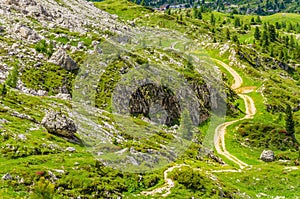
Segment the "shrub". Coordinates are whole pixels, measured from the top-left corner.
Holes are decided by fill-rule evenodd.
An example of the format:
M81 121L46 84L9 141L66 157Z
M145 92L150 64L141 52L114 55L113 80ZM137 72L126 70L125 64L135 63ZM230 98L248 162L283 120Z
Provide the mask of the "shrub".
M46 54L49 57L51 57L54 51L53 49L54 47L52 42L49 43L49 44L45 41L47 40L40 40L35 46L35 50L38 52Z
M19 72L18 71L19 66L18 68L18 63L15 63L12 70L10 72L7 78L6 83L7 85L11 87L16 88L17 84L18 76Z
M46 181L44 177L41 177L39 181L35 186L33 190L33 192L31 196L32 199L52 199L54 195L54 188L56 187L47 180Z

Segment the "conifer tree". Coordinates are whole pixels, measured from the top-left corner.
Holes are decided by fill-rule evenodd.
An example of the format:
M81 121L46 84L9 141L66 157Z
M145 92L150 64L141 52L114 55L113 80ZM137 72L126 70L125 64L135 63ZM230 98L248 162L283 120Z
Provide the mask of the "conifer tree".
M257 41L258 40L260 39L261 35L260 31L258 27L255 27L255 30L254 37Z
M215 25L215 17L213 13L212 12L210 21L212 25Z
M272 25L269 25L268 29L270 42L272 42L276 41L276 33L274 25L270 24Z
M226 36L227 40L230 40L230 32L228 28L226 30Z
M294 136L295 130L295 125L293 117L292 109L290 105L288 104L287 103L286 110L286 119L285 117L286 124L286 128L288 135L293 136Z

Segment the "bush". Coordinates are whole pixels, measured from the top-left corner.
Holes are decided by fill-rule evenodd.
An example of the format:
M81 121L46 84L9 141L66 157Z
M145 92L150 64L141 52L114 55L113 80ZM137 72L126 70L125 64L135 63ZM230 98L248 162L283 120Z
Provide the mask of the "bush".
M39 181L35 186L33 190L33 192L31 196L32 199L52 199L54 195L54 188L56 187L47 180L46 181L44 177L41 177Z
M170 174L170 177L174 180L175 180L180 184L184 185L185 187L194 191L200 191L210 195L212 193L208 193L212 190L213 190L213 186L210 180L203 174L201 172L185 166L175 170Z
M48 45L46 41L47 40L40 40L35 46L35 50L38 52L46 54L49 57L51 57L54 51L53 49L54 47L52 42L51 41Z
M18 63L15 63L12 70L10 72L7 78L6 83L7 85L11 87L16 88L17 84L18 77L19 71L18 73L19 66L18 68Z
M249 140L248 144L253 147L260 147L274 149L278 150L285 151L289 149L295 148L296 144L292 136L282 127L278 125L272 124L266 124L254 122L250 122L246 121L248 122L243 122L239 127L237 131L242 138L243 136L243 140L244 142L245 138L249 139Z
M1 98L4 98L6 95L8 91L8 89L5 83L4 84L0 84L0 94Z

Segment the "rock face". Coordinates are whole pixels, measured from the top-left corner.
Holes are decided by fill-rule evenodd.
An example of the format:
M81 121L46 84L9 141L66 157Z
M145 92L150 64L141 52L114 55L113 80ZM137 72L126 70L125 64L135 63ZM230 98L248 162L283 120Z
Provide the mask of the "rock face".
M162 119L161 123L168 125L173 125L179 121L181 110L178 100L175 95L171 91L166 88L157 86L153 84L148 84L138 88L136 92L132 94L131 99L129 103L130 109L130 113L133 115L137 115L141 114L148 118L152 119L156 117L156 113L160 114L162 109L164 113Z
M67 70L72 71L78 69L78 66L75 61L71 59L64 49L58 49L60 50L56 51L48 61L50 63L52 63L58 65Z
M275 160L274 152L271 150L265 150L261 153L260 158L260 159L266 162L271 162Z
M67 138L71 138L75 137L74 134L76 133L77 129L77 128L73 120L69 118L64 114L60 112L58 112L50 111L49 113L48 111L42 121L42 125L47 129L49 133L56 134Z

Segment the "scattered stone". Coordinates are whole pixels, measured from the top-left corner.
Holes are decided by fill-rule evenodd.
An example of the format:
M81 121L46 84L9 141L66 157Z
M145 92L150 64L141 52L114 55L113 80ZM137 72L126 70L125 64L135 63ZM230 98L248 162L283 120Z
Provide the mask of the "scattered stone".
M57 98L65 100L71 100L72 98L70 94L66 94L60 93L56 95L55 94L55 98Z
M13 179L12 176L8 173L7 173L1 178L4 180L12 180Z
M39 53L37 57L38 59L42 59L43 60L44 59L44 55L41 53Z
M55 174L50 171L48 171L48 173L50 177L50 181L53 183L58 180L58 179Z
M77 130L77 128L73 120L69 118L64 114L60 112L48 111L50 112L46 112L46 114L44 118L43 119L41 124L47 129L49 133L56 134L64 137L71 138L73 137Z
M39 40L40 38L36 32L30 28L26 26L22 25L20 25L16 27L16 33L18 33L22 38L30 40Z
M94 46L94 47L98 45L100 43L97 41L92 41L92 46Z
M73 147L68 147L64 150L70 152L75 152L77 150Z
M26 140L26 136L23 134L18 134L18 138L21 140Z
M84 47L84 43L82 42L78 42L77 48L79 49L83 49Z
M1 118L0 119L0 124L5 124L10 122L6 120L7 119Z
M35 119L25 114L18 113L17 111L12 111L11 114L12 116L17 117L21 119L25 119L31 121L35 123L38 123Z
M69 57L64 49L60 48L62 49L60 49L54 53L48 61L50 63L56 64L56 65L60 66L65 69L71 71L75 70L79 68L76 62Z
M64 174L66 172L64 170L54 169L53 171L59 174Z
M271 150L265 150L261 153L260 158L260 159L266 162L271 162L275 160L275 156L273 151Z

